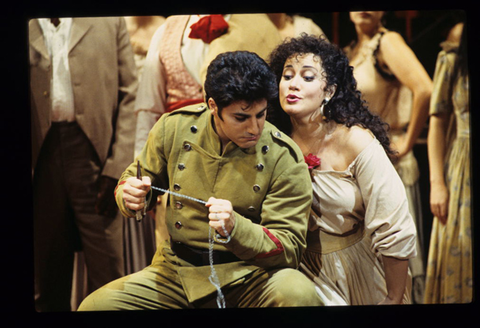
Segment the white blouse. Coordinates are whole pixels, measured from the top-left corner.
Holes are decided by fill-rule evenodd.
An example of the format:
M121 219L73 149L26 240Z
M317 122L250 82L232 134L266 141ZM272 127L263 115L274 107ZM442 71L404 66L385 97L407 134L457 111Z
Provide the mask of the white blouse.
M367 235L371 237L371 248L374 253L403 259L407 259L416 256L415 242L416 238L416 228L409 210L405 187L379 141L375 138L355 159L345 171L317 170L312 171L314 197L312 207L309 230L313 231L319 228L329 234L342 235L355 229L358 224L363 221Z

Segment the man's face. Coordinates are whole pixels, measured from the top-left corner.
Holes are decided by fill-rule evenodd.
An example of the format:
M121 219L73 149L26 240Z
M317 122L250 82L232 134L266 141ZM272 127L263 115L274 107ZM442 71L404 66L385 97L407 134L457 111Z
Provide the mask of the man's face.
M244 101L238 101L233 103L228 106L224 107L221 113L222 119L218 115L218 108L214 100L211 97L208 101L209 107L214 118L216 132L219 136L222 143L223 148L231 141L241 148L249 148L256 145L260 137L263 130L266 117L267 103L265 99L249 104Z

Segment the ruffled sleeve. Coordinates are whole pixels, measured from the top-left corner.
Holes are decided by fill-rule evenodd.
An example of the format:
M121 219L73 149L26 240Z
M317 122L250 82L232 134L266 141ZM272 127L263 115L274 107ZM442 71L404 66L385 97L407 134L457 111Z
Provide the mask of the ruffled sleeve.
M410 213L404 185L380 143L375 139L357 158L351 171L357 180L364 203L365 209L365 228L367 233L371 238L371 249L377 256L381 255L404 259L412 258L416 256L415 242L416 238L416 228L412 217Z

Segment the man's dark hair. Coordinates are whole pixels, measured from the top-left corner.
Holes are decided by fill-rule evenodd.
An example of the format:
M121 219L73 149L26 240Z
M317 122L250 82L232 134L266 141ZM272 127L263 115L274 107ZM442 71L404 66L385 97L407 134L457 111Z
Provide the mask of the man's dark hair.
M218 114L221 119L221 110L225 107L237 101L246 101L249 105L253 103L264 99L269 102L278 96L278 89L275 76L266 62L255 53L246 51L236 51L234 52L227 52L219 54L210 64L207 70L206 80L204 86L207 103L209 98L213 99L218 107Z

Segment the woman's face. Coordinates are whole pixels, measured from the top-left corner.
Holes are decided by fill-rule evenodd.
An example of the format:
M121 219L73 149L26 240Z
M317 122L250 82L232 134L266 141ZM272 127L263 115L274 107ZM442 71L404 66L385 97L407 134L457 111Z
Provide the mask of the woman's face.
M357 26L365 26L376 27L381 25L381 20L385 12L383 11L354 11L350 12L350 20Z
M325 90L327 83L324 76L320 58L311 53L303 55L292 55L285 63L282 76L279 85L279 98L282 109L293 118L300 118L313 115L317 112L326 96L332 96Z

